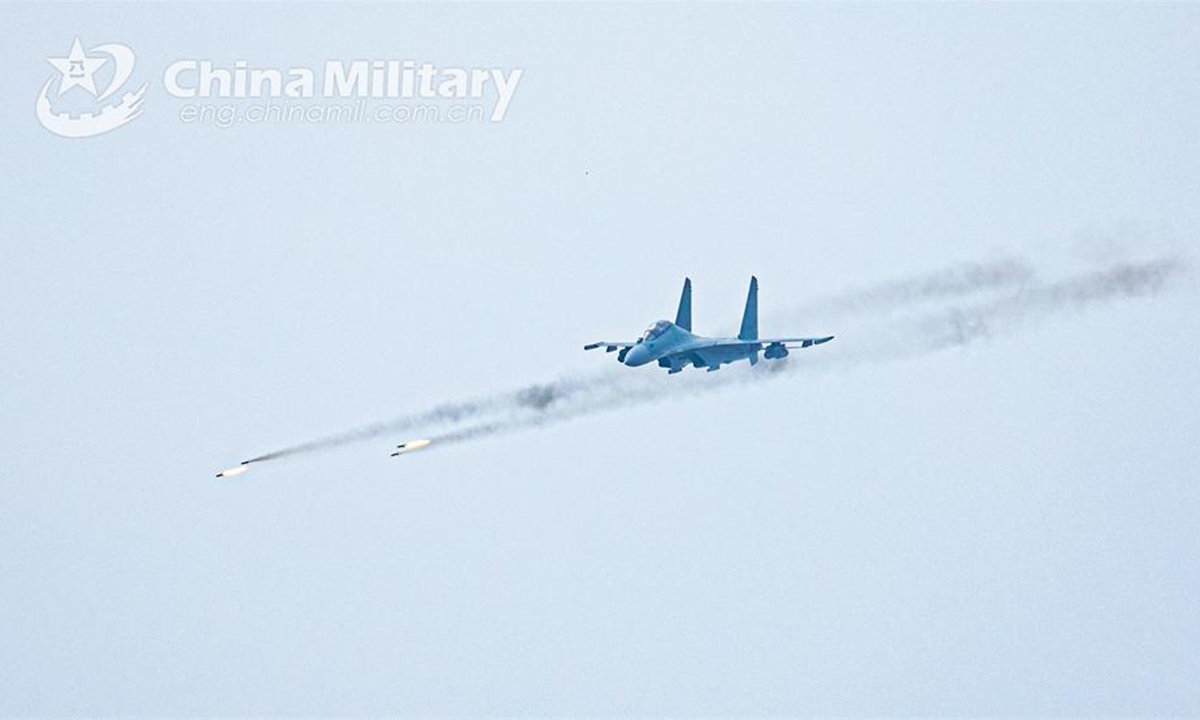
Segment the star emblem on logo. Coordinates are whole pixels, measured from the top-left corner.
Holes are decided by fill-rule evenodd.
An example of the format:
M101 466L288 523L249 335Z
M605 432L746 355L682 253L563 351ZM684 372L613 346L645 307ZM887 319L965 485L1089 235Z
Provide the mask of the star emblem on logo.
M85 50L81 39L76 36L66 57L46 57L55 71L48 74L35 103L37 119L41 125L54 134L69 138L85 138L108 132L124 125L141 115L148 82L127 91L127 83L131 77L136 63L136 55L129 46L115 42L103 43ZM79 108L74 115L65 108L56 108L50 98L64 95L77 86L90 94L93 100L87 108ZM97 71L108 66L111 59L113 69L97 78ZM52 89L57 82L58 88L56 95ZM98 89L98 81L107 85ZM74 101L73 108L82 104ZM108 99L117 95L116 101Z
M68 90L78 86L89 92L93 97L98 94L95 84L94 73L105 64L106 58L87 57L80 40L77 36L68 55L63 58L46 58L61 74L62 78L57 95L62 96Z

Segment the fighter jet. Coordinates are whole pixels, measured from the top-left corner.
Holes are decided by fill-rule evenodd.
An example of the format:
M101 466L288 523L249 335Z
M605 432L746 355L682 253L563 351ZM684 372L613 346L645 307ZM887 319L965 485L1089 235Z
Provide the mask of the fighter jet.
M686 277L675 321L659 320L649 327L637 341L601 341L584 345L584 351L603 347L609 352L618 351L617 360L627 366L636 367L656 361L659 367L668 368L668 374L678 373L688 366L716 371L723 365L747 358L752 366L758 364L760 351L764 359L773 360L787 357L790 349L804 348L828 342L833 336L811 337L763 338L758 337L757 279L752 277L739 333L736 338L709 338L693 334L692 325L691 281Z

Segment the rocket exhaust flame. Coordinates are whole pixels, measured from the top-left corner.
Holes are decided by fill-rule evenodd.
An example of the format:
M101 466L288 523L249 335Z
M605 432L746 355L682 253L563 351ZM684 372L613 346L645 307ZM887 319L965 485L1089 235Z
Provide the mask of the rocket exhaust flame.
M396 451L390 454L392 458L403 454L411 453L429 446L433 441L430 439L416 439L399 444Z
M226 477L230 477L237 476L249 470L248 462L244 462L241 464L224 470L216 474L217 478Z

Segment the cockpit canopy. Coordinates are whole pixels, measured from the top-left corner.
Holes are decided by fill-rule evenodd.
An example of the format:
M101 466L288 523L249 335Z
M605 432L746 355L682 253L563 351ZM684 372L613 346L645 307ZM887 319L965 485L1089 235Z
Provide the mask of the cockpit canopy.
M647 329L642 336L641 341L648 342L657 338L667 331L673 324L665 320L661 320L656 322Z

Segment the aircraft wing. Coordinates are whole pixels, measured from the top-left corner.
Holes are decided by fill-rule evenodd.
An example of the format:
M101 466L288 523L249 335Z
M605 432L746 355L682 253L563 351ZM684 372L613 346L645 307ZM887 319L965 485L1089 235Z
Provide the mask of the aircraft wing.
M601 347L605 347L607 352L612 352L621 349L625 349L636 345L638 341L599 341L584 345L584 351L591 350Z
M791 347L797 347L802 348L821 344L834 339L834 336L826 336L822 337L804 337L782 338L760 338L747 343L757 343L765 345L776 344L782 344Z
M776 347L795 348L805 348L831 341L834 336L804 337L707 340L683 347L667 356L671 364L672 372L679 372L676 368L689 362L697 367L706 366L711 370L719 368L721 364L726 363L742 358L748 358L752 366L758 362L758 352L764 351L768 359L786 356L787 350L775 351Z
M826 336L822 337L761 338L751 339L720 339L697 348L689 348L689 350L701 350L724 347L736 347L765 346L775 344L781 344L791 348L803 348L821 344L832 340L835 336Z

